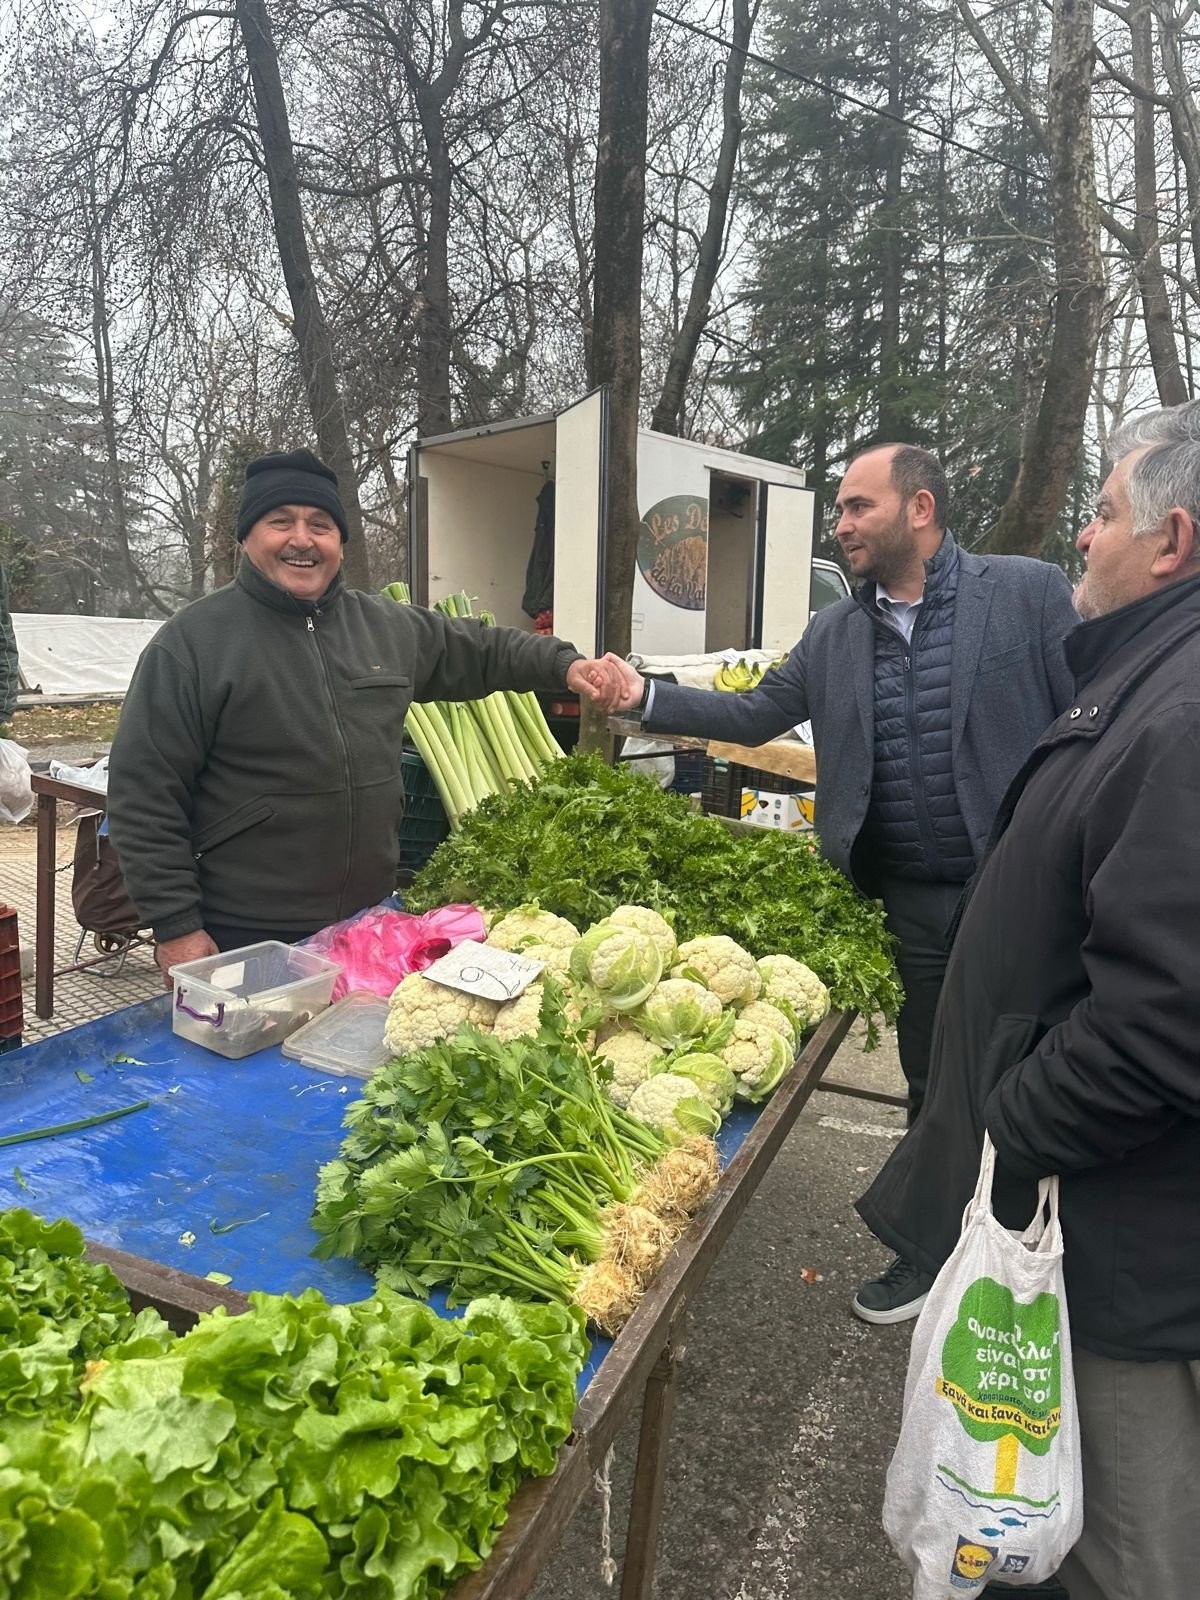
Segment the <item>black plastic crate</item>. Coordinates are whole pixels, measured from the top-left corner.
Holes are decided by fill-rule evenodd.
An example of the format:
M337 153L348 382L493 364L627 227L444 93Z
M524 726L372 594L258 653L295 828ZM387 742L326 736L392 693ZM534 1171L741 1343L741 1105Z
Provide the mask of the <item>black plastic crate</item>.
M669 787L671 791L691 795L703 792L711 761L702 751L680 750L674 752L675 770L675 778Z
M404 750L401 757L402 773L405 791L405 810L399 833L399 872L406 881L424 866L440 843L448 836L450 829L446 812L433 780L420 755L413 751Z
M737 818L743 814L743 791L748 789L777 793L790 793L806 787L783 775L734 763L706 758L709 767L701 793L701 809L710 814Z

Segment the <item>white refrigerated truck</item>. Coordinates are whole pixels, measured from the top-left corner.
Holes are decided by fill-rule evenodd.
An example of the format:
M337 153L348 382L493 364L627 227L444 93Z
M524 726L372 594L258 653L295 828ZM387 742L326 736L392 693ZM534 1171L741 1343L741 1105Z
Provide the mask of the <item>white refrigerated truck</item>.
M815 498L800 469L643 429L638 440L638 495L641 520L632 620L632 649L656 657L752 648L783 652L800 637L812 611L847 594L846 581L834 563L812 561ZM610 483L607 390L599 389L558 413L486 424L416 441L409 449L409 570L413 599L422 604L463 589L504 624L532 628L522 604L542 489L554 482L552 627L584 651L600 650Z

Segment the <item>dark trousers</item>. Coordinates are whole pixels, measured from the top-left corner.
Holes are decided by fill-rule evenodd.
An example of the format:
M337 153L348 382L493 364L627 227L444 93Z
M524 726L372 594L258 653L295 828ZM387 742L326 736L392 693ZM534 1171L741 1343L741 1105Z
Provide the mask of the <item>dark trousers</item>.
M317 930L300 931L292 930L283 931L270 929L240 927L206 922L205 930L221 952L237 949L261 942L275 941L292 944L309 937Z
M899 1056L908 1087L910 1124L922 1105L928 1077L934 1020L949 954L949 928L965 885L940 881L933 882L891 877L877 879L873 889L883 901L888 929L897 940L896 963L906 996L897 1021Z

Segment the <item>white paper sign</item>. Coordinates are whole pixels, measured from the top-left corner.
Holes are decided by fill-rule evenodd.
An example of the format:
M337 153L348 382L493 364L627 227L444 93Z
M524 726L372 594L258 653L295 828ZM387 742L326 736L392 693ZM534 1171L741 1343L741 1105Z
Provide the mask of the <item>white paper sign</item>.
M505 1002L516 998L542 973L544 963L472 940L465 940L424 970L425 977L449 987L497 1002Z

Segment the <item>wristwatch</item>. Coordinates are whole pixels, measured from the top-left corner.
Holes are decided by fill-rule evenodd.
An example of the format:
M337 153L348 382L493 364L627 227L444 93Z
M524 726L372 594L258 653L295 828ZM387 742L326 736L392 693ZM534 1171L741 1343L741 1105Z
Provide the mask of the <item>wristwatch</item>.
M636 713L639 718L643 717L646 711L650 694L652 680L648 677L644 679L641 697L635 709Z

